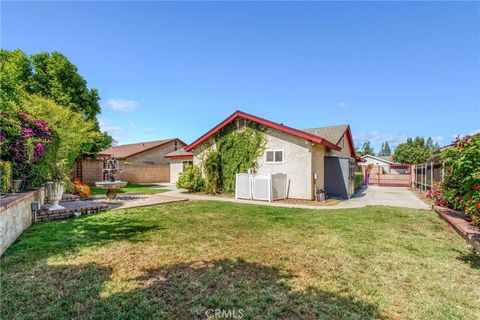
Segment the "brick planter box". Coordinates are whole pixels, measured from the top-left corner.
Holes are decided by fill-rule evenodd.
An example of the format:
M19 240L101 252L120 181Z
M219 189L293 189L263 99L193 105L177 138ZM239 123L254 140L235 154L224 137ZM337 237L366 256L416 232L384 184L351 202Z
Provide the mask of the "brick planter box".
M476 251L480 253L480 230L471 223L465 220L466 216L461 212L450 209L443 207L438 206L434 206L434 210L439 214L439 216L452 226L463 238L473 246Z
M108 209L108 205L96 202L90 201L78 201L73 201L61 202L60 205L66 208L62 209L49 211L48 208L50 204L45 205L36 215L36 222L54 220L59 220L71 218L77 216L88 214L94 214Z

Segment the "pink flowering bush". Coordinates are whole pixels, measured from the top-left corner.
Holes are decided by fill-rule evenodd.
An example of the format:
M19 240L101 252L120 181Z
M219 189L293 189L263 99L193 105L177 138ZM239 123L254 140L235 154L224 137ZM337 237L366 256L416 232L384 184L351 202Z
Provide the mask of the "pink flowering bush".
M480 227L480 135L468 136L462 139L457 139L452 147L445 150L442 154L442 159L447 167L445 179L440 186L440 198L445 200L445 205L454 209L464 211L467 216L476 224ZM437 196L432 194L432 199Z
M23 111L15 111L11 112L1 112L0 123L0 160L9 161L14 165L12 169L14 178L20 178L24 181L32 168L44 155L46 150L46 146L52 141L52 130L47 122Z

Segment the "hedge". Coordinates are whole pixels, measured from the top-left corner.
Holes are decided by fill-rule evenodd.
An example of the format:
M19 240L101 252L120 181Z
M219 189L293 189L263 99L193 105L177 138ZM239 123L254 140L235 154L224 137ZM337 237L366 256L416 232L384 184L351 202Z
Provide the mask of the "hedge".
M354 176L354 180L355 190L356 190L361 187L364 183L364 176L362 172L355 172Z

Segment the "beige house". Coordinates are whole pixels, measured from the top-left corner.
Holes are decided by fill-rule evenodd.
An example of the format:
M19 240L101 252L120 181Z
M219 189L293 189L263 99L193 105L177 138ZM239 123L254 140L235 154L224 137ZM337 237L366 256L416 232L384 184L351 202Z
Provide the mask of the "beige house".
M92 184L103 179L103 162L102 158L106 157L113 156L118 160L121 169L120 178L131 183L170 182L170 167L169 162L165 157L166 154L179 150L186 146L184 142L177 138L160 140L121 145L109 148L99 153L99 159L78 158L74 165L73 172L74 177L78 177L85 183Z
M257 161L256 173L263 173L267 174L282 173L287 174L289 186L288 191L288 198L309 199L314 199L319 189L324 189L329 196L350 197L354 192L353 165L358 158L355 154L355 150L349 125L342 125L299 130L236 110L236 112L188 146L181 150L169 154L165 157L170 160L171 170L171 182L175 182L187 163L191 163L200 166L204 153L215 146L214 137L215 133L232 122L237 121L239 129L249 121L255 122L266 127L266 149L264 153Z

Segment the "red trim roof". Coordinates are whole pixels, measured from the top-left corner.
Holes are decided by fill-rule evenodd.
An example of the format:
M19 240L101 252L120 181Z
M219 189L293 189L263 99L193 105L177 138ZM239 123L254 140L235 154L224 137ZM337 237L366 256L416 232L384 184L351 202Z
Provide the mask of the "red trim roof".
M356 153L354 145L353 138L351 132L350 126L348 125L346 130L344 134L344 135L346 134L348 142L350 147L351 157L352 157L358 160L360 157L357 156Z
M164 158L171 159L189 159L193 158L193 155L173 155L169 156L167 155L165 156L164 157Z
M318 136L277 123L246 113L237 110L231 115L223 121L186 147L185 146L185 151L190 151L200 144L204 142L217 132L223 128L237 118L243 118L283 132L289 133L293 135L313 142L318 143L335 150L339 151L342 149L335 144L325 139Z

